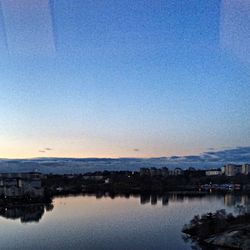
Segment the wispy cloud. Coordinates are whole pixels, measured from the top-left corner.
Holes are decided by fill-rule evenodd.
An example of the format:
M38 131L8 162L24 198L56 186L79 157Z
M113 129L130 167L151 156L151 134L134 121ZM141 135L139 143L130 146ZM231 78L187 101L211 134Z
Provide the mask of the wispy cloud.
M216 158L219 160L217 161L232 162L250 162L250 146L246 147L238 147L229 149L225 149L220 151L211 151L205 152L200 156L206 159Z
M49 151L52 151L53 149L49 147L46 147L38 151L40 153L45 153Z

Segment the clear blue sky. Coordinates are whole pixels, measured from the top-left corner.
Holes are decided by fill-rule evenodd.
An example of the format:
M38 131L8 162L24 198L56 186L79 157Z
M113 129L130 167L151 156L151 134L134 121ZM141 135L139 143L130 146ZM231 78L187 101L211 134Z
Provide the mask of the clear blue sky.
M202 152L209 148L221 149L225 147L248 146L250 142L250 74L250 38L245 33L250 30L250 5L245 0L237 1L206 1L194 0L190 1L150 0L105 0L101 1L85 0L56 0L48 2L47 0L1 0L0 19L0 158L49 156L92 157L144 157L195 154Z

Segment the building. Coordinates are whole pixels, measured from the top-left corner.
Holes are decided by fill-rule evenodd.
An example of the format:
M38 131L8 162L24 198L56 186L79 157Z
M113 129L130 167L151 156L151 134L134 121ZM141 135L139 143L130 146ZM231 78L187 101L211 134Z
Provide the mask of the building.
M104 179L104 176L100 175L85 175L82 177L84 180L99 181L100 181Z
M175 174L175 170L171 169L169 171L169 176L174 176Z
M218 176L222 174L222 173L221 169L211 169L209 170L208 170L204 173L206 173L206 176Z
M225 167L224 165L221 169L222 174L225 175Z
M184 171L180 168L175 168L174 173L175 176L183 175Z
M150 174L150 172L148 168L140 168L140 176L149 176Z
M33 198L38 197L40 197L44 195L44 190L42 186L42 181L43 175L39 173L3 173L5 174L0 174L0 196L3 196L7 198L10 197L14 198L28 196Z
M249 175L250 173L250 164L243 164L241 167L241 173L245 175Z
M140 168L140 176L149 176L153 177L158 176L166 177L169 176L169 171L167 167L158 168L152 167L150 168Z
M150 173L151 177L158 176L162 176L162 170L154 167L150 168L149 172L150 170Z
M224 166L224 171L226 176L234 176L240 174L241 174L242 170L242 166L240 165L232 164L228 164Z
M150 175L153 176L157 176L158 175L158 171L155 167L151 167L149 171L150 171Z
M169 175L169 171L167 167L164 167L161 169L161 173L163 177L167 177Z
M191 172L195 172L197 170L193 167L189 167L188 170L189 171Z

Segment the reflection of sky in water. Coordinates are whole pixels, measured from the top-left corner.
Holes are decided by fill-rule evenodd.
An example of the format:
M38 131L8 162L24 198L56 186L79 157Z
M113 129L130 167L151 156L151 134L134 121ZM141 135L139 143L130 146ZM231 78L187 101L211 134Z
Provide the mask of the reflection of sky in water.
M140 201L140 197L123 198L119 197L112 199L108 197L98 199L94 196L88 197L80 197L58 198L54 199L54 209L43 216L39 223L22 224L18 221L13 221L0 218L0 231L1 245L5 249L54 249L58 248L63 249L189 249L182 239L180 231L183 225L188 222L194 215L225 208L232 212L234 207L225 207L223 196L219 197L212 196L200 198L187 198L180 199L174 196L170 197L167 206L163 206L161 198L157 197L157 204L152 206L150 202L141 205Z

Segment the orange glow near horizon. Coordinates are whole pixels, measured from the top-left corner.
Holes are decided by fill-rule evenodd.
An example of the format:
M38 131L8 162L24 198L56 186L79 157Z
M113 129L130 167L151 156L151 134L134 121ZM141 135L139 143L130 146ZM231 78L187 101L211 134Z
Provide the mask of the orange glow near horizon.
M115 148L114 147L110 148L107 144L107 148L103 147L102 148L98 147L95 149L94 147L87 150L85 149L81 150L80 148L74 147L71 148L66 146L64 147L52 147L48 150L43 147L34 146L30 145L22 146L13 146L9 145L5 146L0 145L0 158L17 159L21 159L43 157L53 157L80 158L117 158L124 157L140 158L163 157L167 157L175 155L182 156L193 154L197 155L198 154L202 153L202 150L189 150L177 151L175 148L166 150L162 149L161 150L157 149L156 150L148 148L142 149L133 149Z

